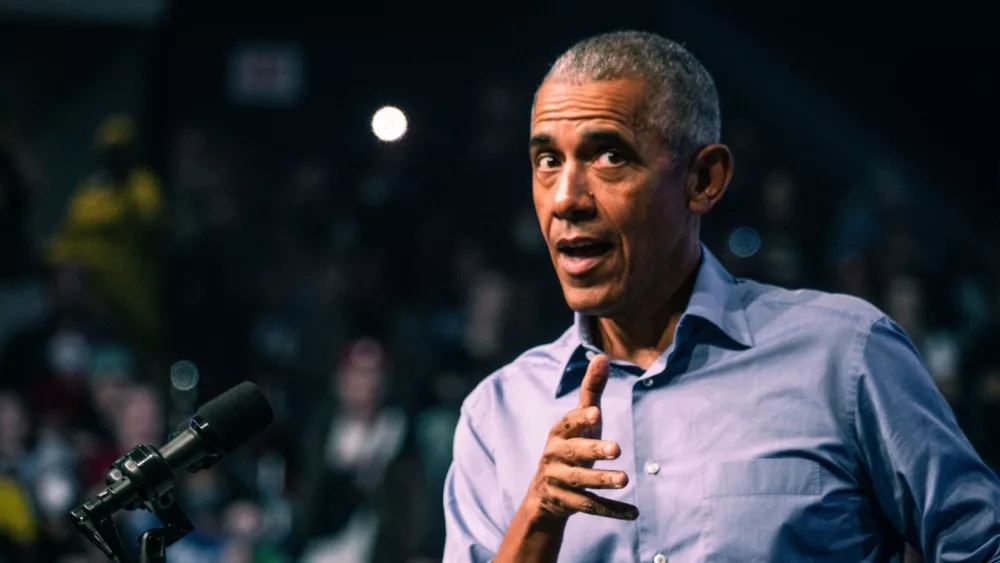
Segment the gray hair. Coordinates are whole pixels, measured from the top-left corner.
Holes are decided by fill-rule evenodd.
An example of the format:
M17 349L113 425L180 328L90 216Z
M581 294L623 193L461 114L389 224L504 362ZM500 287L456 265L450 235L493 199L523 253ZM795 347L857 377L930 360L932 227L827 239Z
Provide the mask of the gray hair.
M621 31L599 35L579 42L567 51L554 63L543 82L564 81L575 83L633 78L644 80L647 89L642 115L649 127L658 130L680 159L687 160L704 146L719 142L721 134L721 122L718 96L713 79L701 63L680 44L655 34L635 31Z

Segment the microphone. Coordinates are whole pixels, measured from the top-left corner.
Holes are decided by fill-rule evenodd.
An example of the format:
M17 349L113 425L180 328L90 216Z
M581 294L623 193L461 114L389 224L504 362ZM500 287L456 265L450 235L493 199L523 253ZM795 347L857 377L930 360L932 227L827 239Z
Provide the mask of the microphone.
M113 560L124 561L123 549L110 517L117 511L145 508L160 517L167 528L165 546L174 543L194 528L173 501L172 495L179 472L195 472L213 465L223 455L233 450L267 427L273 420L272 408L259 388L251 382L243 382L201 406L193 417L181 425L179 431L159 450L149 445L138 445L114 463L107 477L108 487L71 512L72 523Z
M273 421L273 412L266 398L256 385L250 382L243 382L204 404L188 422L188 426L161 448L160 454L173 473L185 471L194 472L212 466L221 455L235 449L266 428Z

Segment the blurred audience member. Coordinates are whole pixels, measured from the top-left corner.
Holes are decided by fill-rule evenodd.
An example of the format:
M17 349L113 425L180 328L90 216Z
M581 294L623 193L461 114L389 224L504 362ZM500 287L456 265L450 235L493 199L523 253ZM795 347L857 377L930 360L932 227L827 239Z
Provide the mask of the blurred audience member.
M429 505L420 488L412 485L423 480L419 464L410 450L410 430L407 413L386 403L390 374L390 362L382 343L366 338L352 343L334 373L330 397L315 405L316 417L308 438L304 441L300 515L297 524L299 547L305 549L304 562L396 561L419 555L425 539L426 519L422 512Z
M506 332L509 327L506 320L511 304L511 283L505 276L495 271L487 271L476 277L469 288L467 299L465 325L462 340L463 347L475 361L483 365L498 365L505 358L506 348Z
M113 334L113 325L106 312L90 287L85 271L65 264L52 270L47 285L47 314L38 322L14 335L0 354L0 379L6 387L18 390L30 403L33 412L44 422L62 426L72 423L88 428L90 411L87 396L88 377L91 369L91 349L95 341L106 339Z
M222 527L224 540L220 563L282 563L290 560L283 552L265 541L264 516L260 506L249 499L237 499L224 509Z
M0 393L0 561L10 561L16 563L30 561L39 532L37 520L28 485L23 479L24 461L26 454L29 429L27 416L19 399L12 394Z
M159 178L140 159L137 127L131 117L115 114L103 120L94 136L99 168L83 181L70 198L62 225L52 241L49 259L56 264L78 263L89 272L101 297L120 314L136 346L154 354L162 344L163 320L161 306L162 252L160 242L163 200Z

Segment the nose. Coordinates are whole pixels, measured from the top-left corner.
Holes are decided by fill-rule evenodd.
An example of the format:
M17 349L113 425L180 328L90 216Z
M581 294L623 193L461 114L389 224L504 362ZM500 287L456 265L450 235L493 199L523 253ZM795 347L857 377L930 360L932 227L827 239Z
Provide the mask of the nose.
M597 215L596 203L590 189L586 172L582 164L572 165L566 164L562 170L554 196L553 213L556 217L571 222L580 222L592 219Z

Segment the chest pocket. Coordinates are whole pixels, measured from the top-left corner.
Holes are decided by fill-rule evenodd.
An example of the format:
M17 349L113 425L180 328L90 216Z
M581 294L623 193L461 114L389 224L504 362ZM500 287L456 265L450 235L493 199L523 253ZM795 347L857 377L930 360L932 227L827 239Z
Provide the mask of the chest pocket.
M702 473L703 503L708 519L706 561L777 562L789 554L788 546L801 547L801 542L809 537L818 542L825 525L820 511L814 510L821 505L823 486L823 475L821 466L815 462L803 459L756 459L751 460L716 463L705 466Z
M821 494L822 489L820 465L815 462L803 459L756 459L754 460L714 463L706 466L703 475L703 497L707 499L752 496L808 496Z

